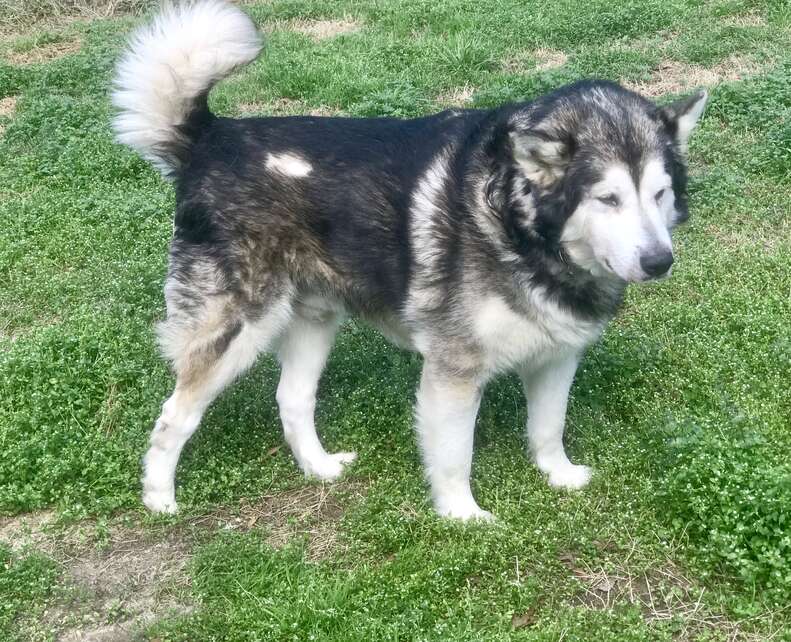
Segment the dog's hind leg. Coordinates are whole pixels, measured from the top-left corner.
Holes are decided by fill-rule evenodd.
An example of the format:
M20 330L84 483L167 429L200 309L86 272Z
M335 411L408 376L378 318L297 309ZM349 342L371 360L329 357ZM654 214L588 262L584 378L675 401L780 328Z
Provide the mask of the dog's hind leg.
M470 479L473 449L474 427L481 396L480 386L477 381L448 374L426 362L424 366L417 395L416 412L417 431L425 466L426 475L430 484L435 508L440 515L464 520L475 519L493 519L492 514L479 507L471 492Z
M295 315L283 335L279 345L278 356L282 368L277 393L277 398L285 438L294 456L305 475L323 480L333 480L340 476L345 465L353 461L357 455L352 452L327 453L319 440L315 426L316 393L320 377L333 343L340 321L338 314L331 313L320 315Z
M528 406L527 435L529 446L539 470L548 475L548 481L551 486L560 488L575 489L584 487L590 479L592 471L586 466L573 464L566 455L563 443L563 436L566 414L568 395L579 360L577 354L545 364L536 370L525 369L521 374Z
M150 447L144 458L143 502L152 512L176 512L174 481L176 468L182 449L197 428L205 410L230 382L252 364L259 353L272 343L287 322L291 311L290 296L281 294L267 306L265 314L254 320L245 317L230 295L208 295L199 301L199 309L173 310L172 300L168 301L169 317L160 328L160 338L165 352L171 358L176 375L175 391L164 404L150 439Z

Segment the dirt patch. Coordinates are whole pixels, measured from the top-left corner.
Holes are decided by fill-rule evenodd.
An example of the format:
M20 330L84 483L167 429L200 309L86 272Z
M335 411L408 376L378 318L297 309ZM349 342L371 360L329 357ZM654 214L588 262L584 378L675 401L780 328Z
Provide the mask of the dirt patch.
M25 624L31 634L43 631L55 631L58 639L67 642L82 640L121 642L134 639L143 627L166 616L188 613L195 607L190 596L190 582L187 568L196 546L223 530L246 531L257 529L265 531L267 543L279 549L298 537L305 541L307 559L315 562L344 549L338 533L338 525L347 507L364 495L362 483L342 482L331 485L313 484L243 502L233 511L218 511L172 524L147 524L138 512L104 521L87 520L66 526L58 525L55 513L47 512L0 519L0 541L8 542L16 552L39 551L60 562L63 576L56 603L48 605L44 618Z
M11 546L12 551L17 552L30 546L42 548L47 552L48 546L41 546L52 538L44 530L54 522L55 514L51 511L43 511L41 512L10 517L0 518L0 540Z
M316 41L319 41L335 37L340 35L353 33L359 31L362 27L362 22L350 17L346 17L342 19L329 20L293 20L276 24L275 26L286 30L293 31L306 35Z
M191 543L177 533L160 538L150 538L133 529L121 529L112 533L111 540L101 548L75 557L67 565L70 580L79 590L74 593L83 597L65 609L56 624L65 628L61 639L65 642L80 640L130 640L138 629L164 616L189 612L194 607L184 596L190 583L184 570L191 556ZM82 621L78 626L69 626L78 612ZM111 613L115 622L101 621Z
M630 563L628 551L618 552L604 545L599 549L610 551L605 557L604 563L591 565L573 552L562 553L558 560L568 568L579 583L580 589L572 600L575 605L597 610L610 610L619 606L628 605L639 607L645 622L678 620L682 629L676 639L694 639L707 632L726 633L729 640L755 640L735 622L720 614L712 612L703 602L705 588L698 587L672 560L666 560L664 564L644 570L636 570Z
M654 69L647 80L638 82L630 81L622 81L626 87L649 97L657 97L689 91L699 87L710 87L724 81L738 81L755 74L761 69L761 65L750 59L738 56L732 56L727 59L711 67L707 67L670 60L664 60Z
M349 481L339 483L310 485L257 498L254 502L241 503L238 514L231 516L221 513L209 515L193 521L191 525L205 527L211 524L222 529L247 531L261 527L267 531L267 543L274 548L281 548L298 537L307 541L306 555L309 560L316 561L338 552L343 545L338 536L338 525L347 507L363 499L365 488L364 484Z
M56 604L49 605L42 619L26 625L31 635L40 629L58 632L58 639L70 642L85 640L112 642L130 640L146 624L170 614L188 612L193 606L185 597L189 582L185 571L195 540L177 529L146 529L137 517L126 517L107 522L86 521L62 527L57 524L54 512L44 512L5 519L0 522L0 540L8 542L16 552L35 550L45 554L60 563L63 574Z
M10 96L0 99L0 117L8 117L12 115L15 111L18 98L15 96Z
M22 52L7 51L4 55L5 59L12 64L17 65L27 65L48 62L69 55L73 54L80 50L83 42L79 39L50 43Z
M568 57L563 51L545 48L540 48L535 50L520 52L505 60L502 64L503 70L510 73L528 73L532 71L544 71L560 67L567 63Z
M334 109L328 106L309 107L303 101L286 98L280 98L271 102L248 102L240 103L236 108L236 114L241 117L266 115L269 116L284 116L299 115L322 116L337 116L342 114L341 110Z
M444 108L451 107L468 105L472 100L475 90L474 88L468 85L452 89L437 96L435 100L436 104Z

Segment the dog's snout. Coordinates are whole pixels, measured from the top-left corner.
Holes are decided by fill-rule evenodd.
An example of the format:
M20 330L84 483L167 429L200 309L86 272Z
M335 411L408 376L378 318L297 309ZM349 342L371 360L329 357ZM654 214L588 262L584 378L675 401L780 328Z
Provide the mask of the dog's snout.
M672 251L663 249L662 250L650 252L642 255L640 259L640 264L642 269L649 277L656 278L660 277L668 272L672 264L674 259Z

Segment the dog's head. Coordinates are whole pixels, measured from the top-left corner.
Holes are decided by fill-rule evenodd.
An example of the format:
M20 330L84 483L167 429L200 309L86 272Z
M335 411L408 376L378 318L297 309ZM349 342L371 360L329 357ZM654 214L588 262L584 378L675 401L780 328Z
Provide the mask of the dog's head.
M685 154L689 137L703 110L708 96L705 91L661 108L631 91L609 82L587 82L570 86L512 113L508 126L506 195L511 225L517 233L558 249L564 258L597 276L608 276L632 283L665 276L674 261L670 232L676 224L687 219Z

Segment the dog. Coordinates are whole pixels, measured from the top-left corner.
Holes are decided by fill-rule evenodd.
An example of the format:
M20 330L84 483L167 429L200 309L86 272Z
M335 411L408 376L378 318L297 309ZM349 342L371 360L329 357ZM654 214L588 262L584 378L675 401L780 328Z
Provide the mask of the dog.
M688 140L707 102L705 90L663 107L617 84L598 80L579 81L537 99L489 110L462 109L414 119L299 116L233 119L216 116L207 107L207 94L218 81L259 56L262 38L247 14L222 0L202 0L166 9L133 36L117 67L113 95L116 139L138 151L174 183L177 202L165 289L167 316L157 329L162 351L172 364L176 381L153 430L143 465L143 502L152 512L176 512L174 477L180 453L212 401L265 350L276 354L282 369L276 395L286 442L306 476L334 481L355 458L355 452L327 453L313 425L317 385L337 331L347 314L374 325L399 346L419 352L424 359L415 408L416 430L435 509L440 515L463 520L493 518L474 499L470 485L474 427L483 387L497 373L516 370L523 383L528 406L527 440L535 462L553 487L579 489L589 482L591 469L571 462L564 451L563 436L568 394L582 354L601 334L620 306L626 285L666 277L674 260L670 230L688 217L685 158Z

